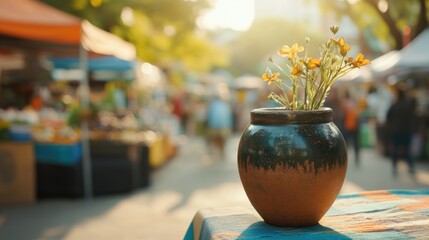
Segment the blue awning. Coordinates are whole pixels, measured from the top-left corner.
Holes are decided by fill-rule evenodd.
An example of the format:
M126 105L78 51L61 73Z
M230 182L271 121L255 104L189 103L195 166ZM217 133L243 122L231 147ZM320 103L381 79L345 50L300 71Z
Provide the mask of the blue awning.
M91 71L107 70L110 71L127 71L135 69L135 61L129 61L120 59L113 56L107 56L109 57L104 57L90 58L88 64L88 70ZM54 69L75 69L79 68L79 58L75 57L67 57L63 58L49 58L52 64Z
M135 69L136 65L135 61L130 61L117 58L113 56L102 57L90 58L88 61L88 70L90 74L94 80L106 81L117 80L124 80L131 81L135 79ZM79 71L79 58L75 57L57 57L55 58L50 58L49 60L52 65L52 75L55 80L77 80L80 78Z

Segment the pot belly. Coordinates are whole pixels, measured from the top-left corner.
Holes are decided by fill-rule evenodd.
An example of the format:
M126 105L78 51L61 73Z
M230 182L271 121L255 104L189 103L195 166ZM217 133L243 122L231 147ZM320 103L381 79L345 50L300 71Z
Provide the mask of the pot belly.
M256 210L267 223L278 226L308 226L317 224L318 222L332 205L341 189L346 173L347 165L337 166L322 170L314 171L314 167L312 163L307 162L305 166L299 166L295 168L279 165L274 170L270 169L256 168L248 165L247 170L239 167L240 178L246 193L250 201Z

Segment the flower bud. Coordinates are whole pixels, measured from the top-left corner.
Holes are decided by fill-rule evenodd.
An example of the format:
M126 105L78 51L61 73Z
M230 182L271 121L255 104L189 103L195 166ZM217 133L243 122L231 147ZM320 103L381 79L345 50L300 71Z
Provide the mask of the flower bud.
M339 30L339 26L337 25L331 25L330 28L331 32L335 35L338 31Z
M310 40L309 36L308 38L307 36L305 39L306 44L308 44Z

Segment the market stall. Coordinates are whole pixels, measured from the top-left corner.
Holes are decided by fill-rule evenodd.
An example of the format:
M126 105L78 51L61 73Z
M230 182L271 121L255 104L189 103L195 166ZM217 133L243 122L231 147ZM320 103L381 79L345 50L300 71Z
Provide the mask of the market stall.
M138 186L147 186L149 182L149 170L164 161L164 156L159 161L159 147L155 152L154 141L141 141L138 145L117 141L90 139L89 122L93 120L87 110L91 109L90 100L89 79L108 81L120 78L130 82L135 76L135 49L133 45L124 41L118 37L96 27L90 23L55 9L38 1L26 0L5 0L0 2L0 48L23 53L25 78L29 79L28 86L35 82L39 81L37 71L33 66L47 60L54 64L54 70L74 70L76 81L79 87L78 101L83 112L76 112L79 128L73 128L69 126L70 112L43 113L41 96L31 101L30 109L38 113L36 124L21 120L16 116L29 109L12 110L18 112L13 119L5 119L6 113L0 115L0 137L9 144L17 145L26 143L33 147L33 156L35 163L32 171L37 173L37 191L39 196L48 197L78 197L130 191ZM99 154L100 145L102 150L114 146L121 149L114 160ZM122 181L122 185L115 188L113 184L106 189L105 181L109 179L117 183ZM122 166L123 176L112 177L111 172L115 173L118 166ZM138 149L134 153L130 155L129 149ZM52 90L45 87L42 92ZM142 133L148 130L140 129Z

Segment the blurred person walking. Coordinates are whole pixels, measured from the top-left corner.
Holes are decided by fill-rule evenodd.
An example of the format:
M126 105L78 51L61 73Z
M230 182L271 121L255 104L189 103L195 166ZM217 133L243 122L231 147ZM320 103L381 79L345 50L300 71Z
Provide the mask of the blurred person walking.
M409 173L414 174L415 171L414 166L414 161L410 153L410 146L415 127L416 119L416 106L415 102L408 99L406 95L406 88L400 85L397 88L397 100L392 104L387 113L386 122L390 136L391 142L391 154L393 175L397 175L397 164L400 154L405 158L408 164Z
M388 110L392 104L393 100L393 95L390 89L387 84L383 84L379 83L376 87L369 92L368 97L368 107L370 112L373 116L375 121L376 143L376 146L379 152L385 156L390 156L389 147L389 138L386 125L386 116Z
M355 164L358 165L360 164L360 141L359 137L360 115L359 107L356 101L353 99L347 90L345 93L345 98L343 103L344 117L344 125L343 123L344 131L344 135L346 142L349 147L353 146L354 153L355 159Z
M233 116L232 109L227 100L229 96L229 89L225 86L218 86L213 100L209 103L207 111L207 141L210 154L215 153L211 150L216 150L220 153L222 158L225 158L225 145L227 139L231 133L233 125Z
M187 133L191 135L200 136L205 136L206 129L207 107L206 101L203 97L195 95L192 95L189 102L188 107L189 111L188 112L189 118L187 126Z
M186 106L185 99L186 94L182 93L184 92L179 92L174 95L171 100L172 108L171 112L173 116L177 117L180 123L180 132L182 133L186 133L187 128L188 114Z

